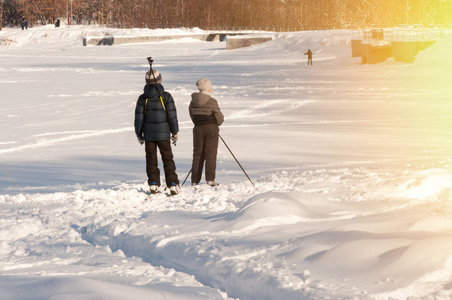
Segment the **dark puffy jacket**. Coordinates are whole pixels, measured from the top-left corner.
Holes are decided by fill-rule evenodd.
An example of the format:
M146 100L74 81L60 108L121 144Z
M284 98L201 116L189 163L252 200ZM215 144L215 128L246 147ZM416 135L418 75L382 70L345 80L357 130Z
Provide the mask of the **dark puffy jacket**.
M173 98L170 93L166 92L161 84L147 84L144 88L144 93L139 96L136 106L135 113L135 120L134 124L135 128L135 132L137 136L142 136L145 141L153 141L170 140L170 134L178 134L178 123L176 107ZM157 86L163 99L163 106L159 96ZM146 112L144 115L145 105L146 107ZM146 105L146 99L148 100Z

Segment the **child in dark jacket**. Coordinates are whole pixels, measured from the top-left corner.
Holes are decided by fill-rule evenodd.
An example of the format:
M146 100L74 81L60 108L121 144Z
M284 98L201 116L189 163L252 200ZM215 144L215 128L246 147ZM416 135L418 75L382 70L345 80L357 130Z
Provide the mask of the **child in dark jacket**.
M135 119L134 126L137 137L140 144L145 143L146 159L146 171L151 193L157 193L158 188L161 184L160 179L160 171L158 167L157 152L158 147L163 161L166 183L172 195L178 194L179 190L179 181L176 172L176 168L171 147L171 140L175 146L178 136L178 123L176 107L172 95L164 90L164 87L161 85L162 79L161 73L157 70L147 72L145 77L146 83L143 94L139 96L135 110Z

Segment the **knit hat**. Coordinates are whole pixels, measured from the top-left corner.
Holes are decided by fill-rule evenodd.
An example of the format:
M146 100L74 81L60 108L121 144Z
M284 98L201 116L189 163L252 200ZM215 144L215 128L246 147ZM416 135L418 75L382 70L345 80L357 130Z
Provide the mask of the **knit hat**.
M160 72L158 70L154 69L153 71L153 75L152 72L150 70L146 72L145 79L147 84L156 84L154 83L161 84L162 82L162 76ZM155 76L155 81L154 79Z
M196 83L196 85L200 91L207 91L211 90L212 86L211 81L207 78L200 78Z

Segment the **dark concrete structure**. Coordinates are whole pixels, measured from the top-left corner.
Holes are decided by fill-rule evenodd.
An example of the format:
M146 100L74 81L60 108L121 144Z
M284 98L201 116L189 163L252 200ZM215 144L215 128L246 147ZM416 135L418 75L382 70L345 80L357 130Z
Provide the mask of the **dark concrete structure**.
M361 43L361 63L364 64L374 64L379 63L384 61L388 58L392 56L391 45L387 44L375 44Z
M407 62L412 63L415 59L415 58L419 51L423 50L434 44L435 41L392 41L392 55L396 61Z
M247 47L258 44L268 41L272 40L274 38L271 36L252 36L248 35L246 36L234 37L228 38L226 42L226 46L227 50L237 49L238 48Z
M354 39L351 41L352 57L361 57L361 64L374 64L382 62L392 56L397 61L410 63L414 61L418 52L425 49L434 44L435 39L426 39L422 33L422 38L412 39L401 39L393 40L393 32L390 31L385 33L383 30L372 30L363 32L363 39ZM390 38L385 38L385 34L389 34ZM396 38L399 38L398 33Z
M213 33L199 34L170 35L159 35L137 36L88 36L83 39L83 46L96 45L116 45L130 43L143 43L160 41L165 40L171 40L185 38L192 38L201 40L206 41L225 41L227 38L227 36L248 34L249 33L231 32L211 32Z

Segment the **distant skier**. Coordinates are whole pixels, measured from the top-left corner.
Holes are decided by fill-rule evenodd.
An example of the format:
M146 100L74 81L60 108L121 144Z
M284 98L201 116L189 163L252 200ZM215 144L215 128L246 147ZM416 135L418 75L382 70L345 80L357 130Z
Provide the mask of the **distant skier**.
M305 53L303 54L308 56L308 67L310 63L312 67L312 58L313 54L311 50L309 48L308 51Z
M60 21L58 18L55 24L56 29L57 28L60 27Z
M158 192L158 188L161 184L160 179L160 171L158 167L157 148L159 149L163 162L166 184L173 196L179 193L179 182L177 174L171 146L171 140L175 146L178 138L178 123L176 107L172 95L164 90L162 84L162 74L157 70L152 71L148 71L145 76L146 83L143 94L139 96L136 106L134 126L137 137L140 144L145 143L146 161L146 171L151 193L154 194Z
M25 20L24 25L26 30L28 30L28 20Z
M201 180L204 162L205 162L205 177L208 185L213 186L219 185L215 182L216 170L216 163L219 138L219 126L224 122L224 117L220 109L217 101L211 97L212 87L211 81L205 77L197 81L196 85L199 89L199 93L193 93L191 102L189 106L189 114L194 124L193 133L193 150L192 173L191 180L193 186L197 185Z

